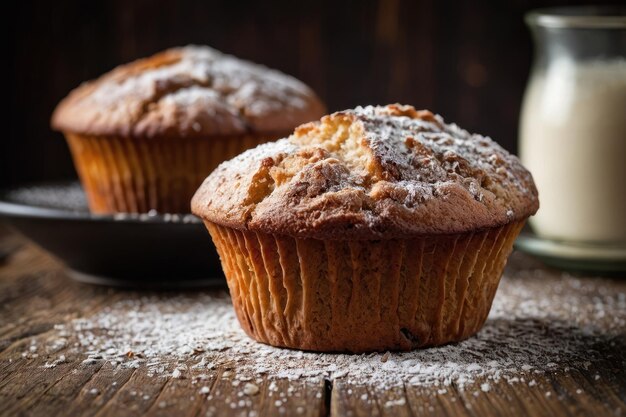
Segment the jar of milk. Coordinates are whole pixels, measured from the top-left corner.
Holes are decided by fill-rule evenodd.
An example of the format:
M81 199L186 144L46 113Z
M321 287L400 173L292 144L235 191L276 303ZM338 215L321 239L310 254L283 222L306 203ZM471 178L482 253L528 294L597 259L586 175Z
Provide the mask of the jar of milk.
M626 7L571 7L539 10L528 14L526 19L535 43L535 57L523 104L520 128L520 154L523 164L531 171L539 191L540 209L530 221L533 230L541 238L578 244L601 245L626 249Z

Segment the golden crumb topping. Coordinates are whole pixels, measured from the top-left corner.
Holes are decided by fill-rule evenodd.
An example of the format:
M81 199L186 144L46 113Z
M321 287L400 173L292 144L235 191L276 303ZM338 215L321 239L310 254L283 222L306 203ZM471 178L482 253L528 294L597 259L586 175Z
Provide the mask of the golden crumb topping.
M353 238L368 239L403 237L436 233L455 233L497 226L535 214L538 207L537 192L531 176L515 156L511 155L489 138L469 133L453 124L446 124L441 117L428 111L417 111L412 106L390 105L382 107L360 107L323 117L320 121L302 125L288 138L252 149L221 165L207 178L192 200L192 211L206 220L237 228L302 237L341 239Z

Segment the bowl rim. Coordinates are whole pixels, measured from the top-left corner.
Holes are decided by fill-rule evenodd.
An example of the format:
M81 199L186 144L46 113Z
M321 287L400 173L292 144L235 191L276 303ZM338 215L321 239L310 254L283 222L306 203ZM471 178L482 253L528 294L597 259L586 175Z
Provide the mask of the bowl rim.
M165 224L201 224L202 220L190 213L185 214L177 213L173 214L167 213L132 213L98 214L90 213L87 209L83 210L68 209L48 207L13 201L8 198L11 192L39 186L66 188L77 185L78 181L35 182L0 189L0 217L14 217L58 220L81 221L92 221L110 223Z

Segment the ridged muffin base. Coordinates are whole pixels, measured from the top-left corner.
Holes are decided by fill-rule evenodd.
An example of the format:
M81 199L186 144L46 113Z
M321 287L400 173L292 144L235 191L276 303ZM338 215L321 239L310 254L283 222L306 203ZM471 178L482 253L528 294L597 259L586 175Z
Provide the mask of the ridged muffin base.
M237 316L242 327L248 335L257 341L276 346L315 351L360 352L392 350L408 350L463 340L479 331L486 319L514 240L525 222L514 222L501 227L469 233L427 236L414 239L351 241L304 239L238 230L205 221L220 256Z
M148 139L106 136L90 136L66 133L66 138L80 179L87 196L90 209L93 213L103 214L120 212L135 213L143 213L153 210L164 213L189 213L191 198L206 176L221 163L248 149L270 140L275 139L281 135L241 135L229 137L185 138L152 138Z

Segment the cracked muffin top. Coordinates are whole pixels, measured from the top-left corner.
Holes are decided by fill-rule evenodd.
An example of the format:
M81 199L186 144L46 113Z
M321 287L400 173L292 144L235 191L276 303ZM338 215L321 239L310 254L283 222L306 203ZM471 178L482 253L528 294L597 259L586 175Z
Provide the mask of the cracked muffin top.
M307 86L294 78L277 71L227 55L205 46L189 46L167 50L150 57L121 66L95 80L82 84L59 104L52 117L52 127L58 130L87 135L110 135L130 137L194 137L218 135L236 135L250 133L289 133L297 125L320 118L325 112L323 104Z
M445 124L442 118L427 111L418 111L410 106L391 105L383 107L359 107L325 116L319 121L302 125L288 138L256 147L220 165L204 182L191 201L193 213L211 222L239 229L306 238L331 239L382 239L416 237L421 235L469 232L523 220L538 210L537 191L530 174L517 159L489 138L469 133L453 124Z

